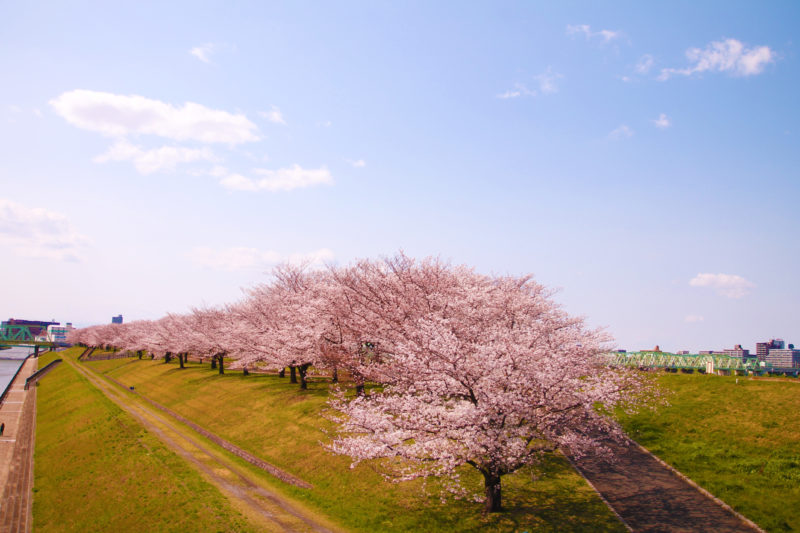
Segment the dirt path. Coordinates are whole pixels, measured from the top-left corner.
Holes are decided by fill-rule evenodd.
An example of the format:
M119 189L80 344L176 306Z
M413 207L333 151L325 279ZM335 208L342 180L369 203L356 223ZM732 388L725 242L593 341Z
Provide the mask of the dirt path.
M134 396L120 390L97 375L66 357L67 362L111 400L128 413L193 466L211 483L224 493L239 510L245 513L269 531L315 532L324 533L336 531L335 527L312 517L298 508L281 495L265 487L251 474L226 458L223 452L215 450L210 446L201 442L186 430L169 420Z
M747 532L762 531L753 524L748 523L731 510L727 509L710 495L703 492L634 443L624 445L608 443L619 460L613 465L594 457L585 458L575 465L579 471L595 488L632 531L639 532Z
M310 489L314 487L311 484L251 454L239 447L211 432L203 428L168 408L145 396L135 393L140 398L160 410L166 413L174 419L183 424L189 427L199 434L210 440L216 444L237 456L265 471L284 482L290 484L303 488ZM106 375L106 379L116 384L123 389L127 388L117 380L111 377Z

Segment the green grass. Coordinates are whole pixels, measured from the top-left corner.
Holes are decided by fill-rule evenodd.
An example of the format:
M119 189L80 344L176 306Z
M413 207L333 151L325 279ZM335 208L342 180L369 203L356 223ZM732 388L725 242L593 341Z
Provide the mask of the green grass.
M800 531L800 409L800 380L792 379L785 381L700 375L665 374L658 379L671 394L668 407L623 418L624 424L632 436L645 447L768 531Z
M33 513L35 531L256 531L219 491L202 479L200 475L100 392L66 363L62 363L42 379L37 390L37 424L36 428ZM41 356L40 368L57 357L65 357L62 353ZM81 350L70 350L74 358Z
M312 379L308 391L302 392L286 378L269 375L244 376L239 372L228 372L221 377L207 365L191 364L184 370L179 369L177 363L168 365L158 361L123 359L85 363L90 368L109 375L247 450L313 484L315 488L308 490L285 485L254 469L271 487L300 502L307 508L330 517L348 530L363 531L625 531L622 526L580 476L559 456L551 456L536 474L540 479L534 482L530 471L505 476L503 498L507 511L483 518L480 503L452 500L442 505L435 489L424 490L421 482L395 484L387 482L367 464L350 470L348 458L328 454L319 443L328 439L323 430L329 424L320 415L327 397L327 383ZM475 491L481 491L482 481L471 468L464 475Z

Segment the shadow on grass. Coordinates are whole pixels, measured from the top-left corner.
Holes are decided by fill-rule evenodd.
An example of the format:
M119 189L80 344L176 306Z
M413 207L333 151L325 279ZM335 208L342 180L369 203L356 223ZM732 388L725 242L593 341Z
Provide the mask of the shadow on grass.
M503 511L489 514L482 513L483 503L464 500L448 501L445 512L435 495L438 489L435 483L429 483L426 495L420 494L418 500L406 502L412 508L424 508L429 511L427 520L431 529L439 529L445 531L492 531L539 532L543 531L562 532L574 531L611 532L621 532L626 530L588 486L576 487L574 470L562 455L551 455L546 457L536 469L526 468L503 478ZM478 492L482 490L482 479L476 471L465 468L461 474L462 481L470 490Z
M296 391L296 400L302 400L305 396L326 397L330 386L330 379L323 377L315 377L307 378L307 390L300 389L299 383L291 383L288 375L282 378L276 374L258 373L252 372L246 376L240 369L232 370L226 369L224 374L219 374L218 369L211 369L207 363L188 363L184 369L169 363L171 367L164 371L163 376L174 376L178 374L186 375L186 381L194 386L202 386L224 380L228 381L233 380L255 385L249 390L254 391L263 390L287 392Z

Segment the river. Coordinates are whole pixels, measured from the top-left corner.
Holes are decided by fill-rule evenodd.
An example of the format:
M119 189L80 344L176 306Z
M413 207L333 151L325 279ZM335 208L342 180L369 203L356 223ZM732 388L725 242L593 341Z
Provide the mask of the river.
M8 384L12 379L25 358L28 354L32 353L33 348L23 347L14 347L7 350L0 350L0 395L3 392Z

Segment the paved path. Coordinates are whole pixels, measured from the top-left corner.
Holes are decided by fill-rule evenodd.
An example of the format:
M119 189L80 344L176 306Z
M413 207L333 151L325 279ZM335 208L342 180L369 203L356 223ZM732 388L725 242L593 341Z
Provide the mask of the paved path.
M266 488L248 472L236 466L221 453L212 449L180 428L173 422L163 417L155 410L138 401L130 401L135 397L125 393L104 379L69 358L64 359L112 401L132 416L202 474L205 478L246 511L251 518L261 523L265 530L276 531L331 533L335 530L334 526L328 526L297 508L281 495Z
M748 523L731 510L724 507L710 495L700 490L634 443L622 444L607 443L614 451L618 459L616 463L610 464L595 457L585 458L576 466L628 526L635 532L747 532L761 531L753 524Z
M28 391L24 390L25 380L36 371L38 359L31 357L24 364L11 386L9 393L0 408L0 422L5 424L4 434L0 439L0 533L26 533L31 530L32 518L33 455L35 430L36 387L31 387Z

